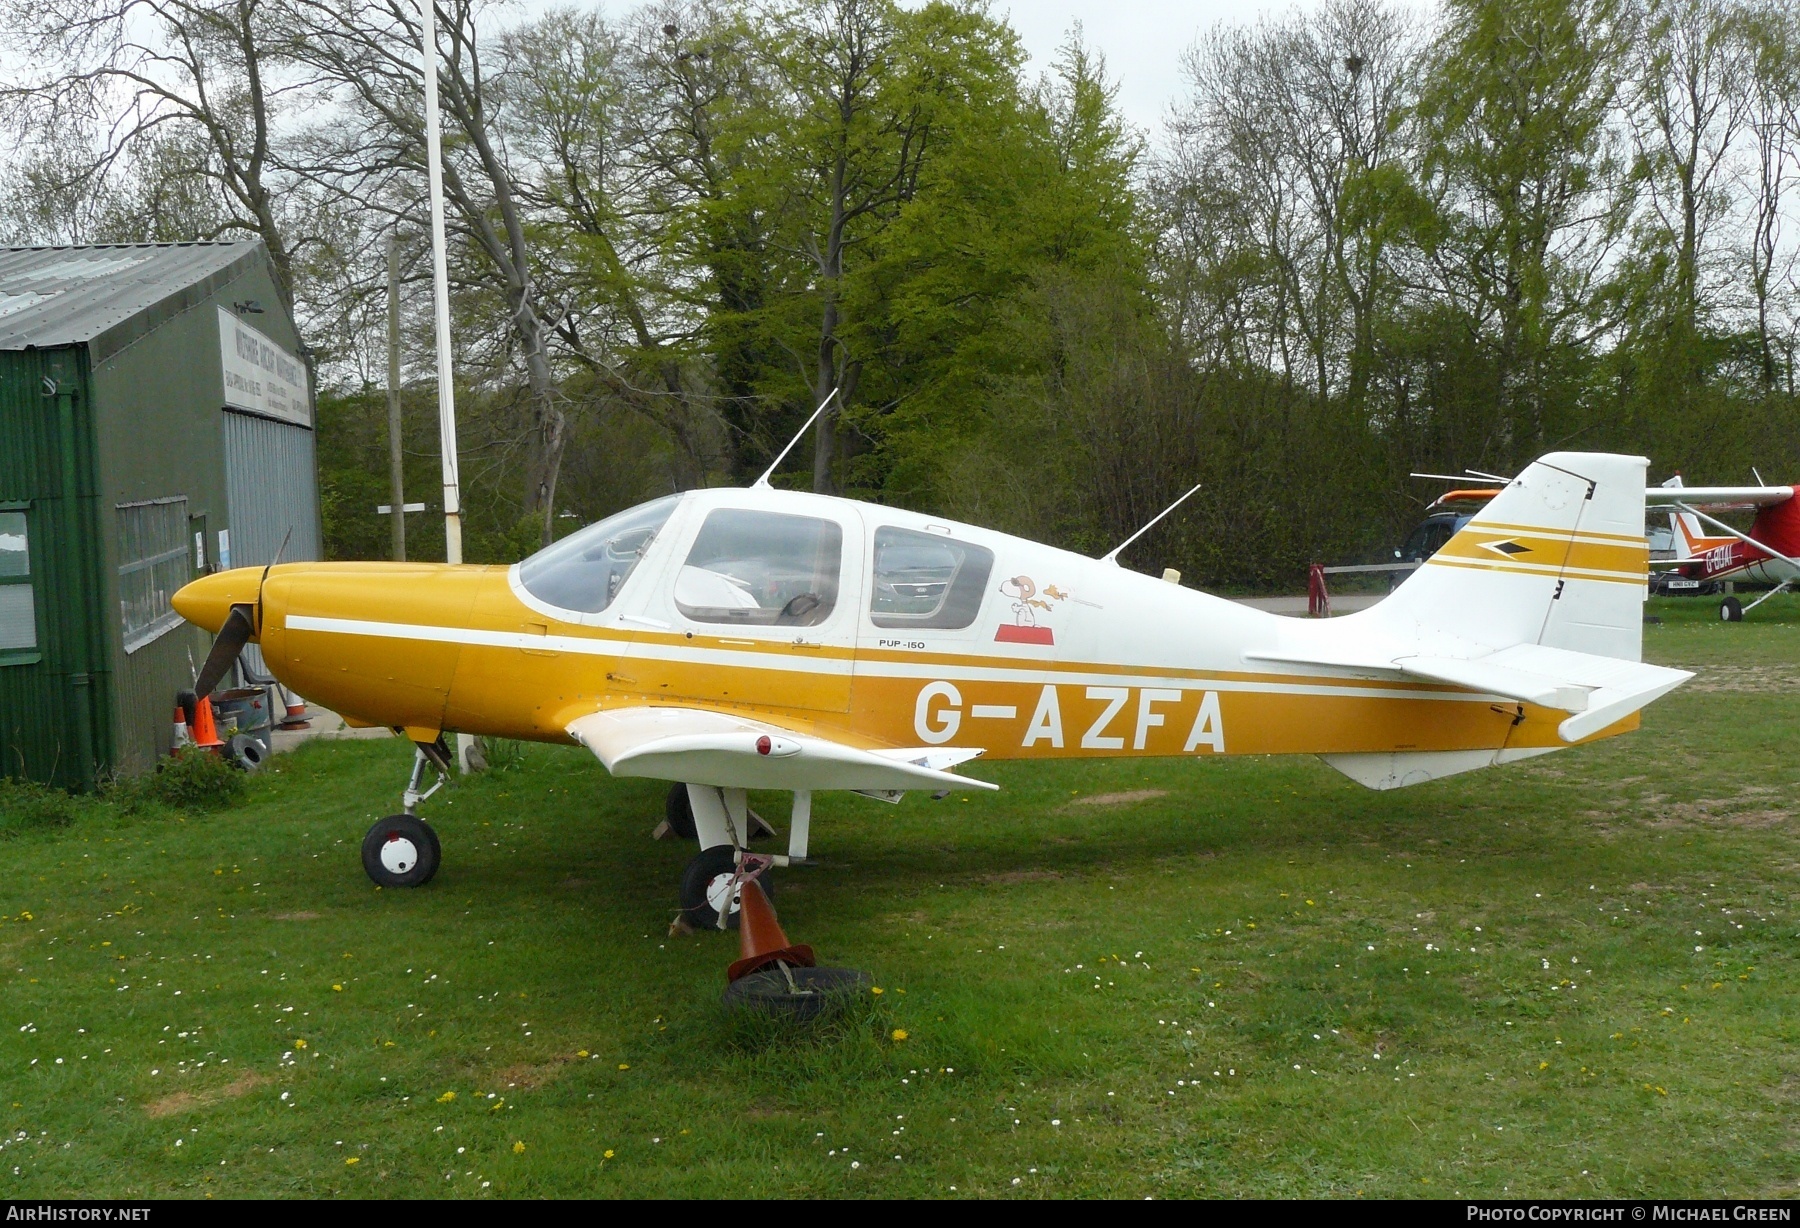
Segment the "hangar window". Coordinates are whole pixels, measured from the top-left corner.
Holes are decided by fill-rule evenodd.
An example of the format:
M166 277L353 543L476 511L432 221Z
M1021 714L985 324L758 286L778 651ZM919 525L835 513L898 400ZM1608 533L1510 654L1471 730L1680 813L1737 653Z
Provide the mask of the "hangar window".
M675 508L681 496L673 495L634 507L579 530L535 554L519 565L519 581L529 594L553 607L581 613L600 613L611 604Z
M25 510L0 511L0 664L17 663L35 659L38 642L30 560L28 520Z
M874 534L871 622L882 628L913 627L939 629L968 628L978 614L995 556L987 549L934 534L882 526Z
M709 514L677 578L674 597L682 614L696 621L771 626L813 626L824 622L835 606L842 553L842 530L835 522L809 517L739 509L720 509Z
M125 652L131 653L151 642L182 622L171 603L173 595L192 578L192 558L187 536L188 518L186 498L180 496L116 505L118 553L118 584Z

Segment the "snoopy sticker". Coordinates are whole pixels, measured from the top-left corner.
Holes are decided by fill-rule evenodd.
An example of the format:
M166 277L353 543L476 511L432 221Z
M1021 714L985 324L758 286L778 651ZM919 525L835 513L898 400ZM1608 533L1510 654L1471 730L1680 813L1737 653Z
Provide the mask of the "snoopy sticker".
M1052 601L1061 602L1070 595L1051 584L1043 589L1041 598L1036 583L1029 576L1019 575L1005 580L999 585L999 592L1011 600L1013 617L1011 623L1003 623L997 628L996 641L1002 642L1050 645L1054 643L1052 627L1040 623L1040 611L1046 615L1053 611Z

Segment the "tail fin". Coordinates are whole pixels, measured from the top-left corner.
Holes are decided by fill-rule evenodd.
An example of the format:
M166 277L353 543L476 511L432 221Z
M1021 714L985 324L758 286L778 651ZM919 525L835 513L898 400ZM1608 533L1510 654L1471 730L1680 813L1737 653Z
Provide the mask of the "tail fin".
M1670 511L1669 524L1674 561L1681 562L1691 561L1703 551L1696 549L1696 542L1704 535L1698 520L1693 514ZM1662 487L1668 489L1682 489L1684 485L1681 475L1677 474L1664 481Z
M1459 657L1473 650L1535 645L1631 661L1641 660L1642 606L1647 590L1648 549L1644 531L1646 458L1598 453L1552 453L1532 463L1390 597L1372 610L1388 628Z

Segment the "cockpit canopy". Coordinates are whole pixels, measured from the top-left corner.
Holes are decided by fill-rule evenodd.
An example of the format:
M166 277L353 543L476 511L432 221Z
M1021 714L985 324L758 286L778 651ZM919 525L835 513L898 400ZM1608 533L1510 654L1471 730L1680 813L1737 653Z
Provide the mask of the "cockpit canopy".
M519 565L519 581L530 595L556 608L588 614L604 611L614 600L642 556L675 509L681 495L672 495L625 510L584 528L534 554Z

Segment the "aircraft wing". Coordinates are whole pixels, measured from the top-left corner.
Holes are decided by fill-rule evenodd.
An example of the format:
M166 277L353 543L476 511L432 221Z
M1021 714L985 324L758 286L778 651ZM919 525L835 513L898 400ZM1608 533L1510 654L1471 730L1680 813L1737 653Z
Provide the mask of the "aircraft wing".
M868 750L741 716L706 709L658 706L604 710L576 719L567 731L593 753L614 776L644 777L719 787L813 790L995 789L999 786L945 770L984 753L981 749L941 747Z
M1713 487L1649 487L1646 491L1646 504L1650 506L1668 506L1679 502L1690 505L1746 507L1781 503L1793 498L1796 487L1789 485L1777 486Z
M1385 659L1374 653L1356 657L1351 654L1249 653L1246 659L1387 673L1458 686L1470 690L1566 711L1572 714L1558 725L1559 736L1566 742L1576 742L1629 715L1694 676L1688 671L1530 644L1518 645L1473 659L1423 655L1400 655Z

